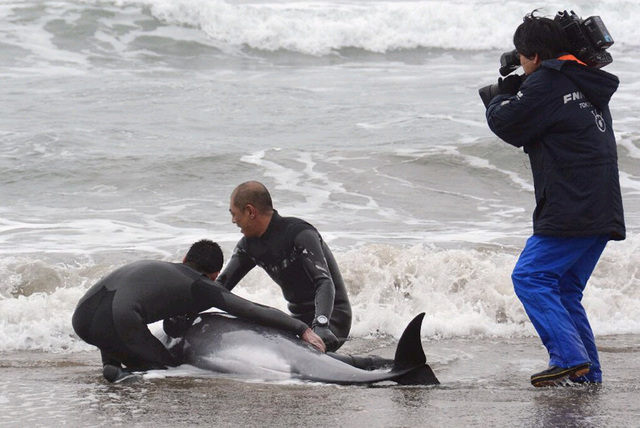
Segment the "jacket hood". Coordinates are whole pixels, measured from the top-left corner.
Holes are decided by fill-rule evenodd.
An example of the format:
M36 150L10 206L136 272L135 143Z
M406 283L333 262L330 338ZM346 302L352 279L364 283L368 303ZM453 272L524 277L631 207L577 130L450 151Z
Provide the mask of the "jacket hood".
M573 60L550 59L542 62L541 66L561 72L578 86L584 95L594 104L600 108L607 106L612 96L619 86L619 80L617 76L599 69L583 65Z

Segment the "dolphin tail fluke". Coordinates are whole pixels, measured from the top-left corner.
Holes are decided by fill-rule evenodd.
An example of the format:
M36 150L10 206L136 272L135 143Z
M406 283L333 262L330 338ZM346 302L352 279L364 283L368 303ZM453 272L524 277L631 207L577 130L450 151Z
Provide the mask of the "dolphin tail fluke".
M417 315L407 326L400 339L396 350L392 372L399 371L405 372L394 380L399 384L408 385L436 385L440 383L430 367L426 362L426 358L422 345L420 334L423 320L425 314L424 312Z
M393 370L404 370L411 367L415 367L426 363L426 357L423 350L420 335L422 323L425 314L424 312L417 315L408 325L402 335L398 343L394 359Z
M430 366L428 364L424 364L424 365L408 372L394 379L393 380L399 384L404 385L439 385L440 383Z

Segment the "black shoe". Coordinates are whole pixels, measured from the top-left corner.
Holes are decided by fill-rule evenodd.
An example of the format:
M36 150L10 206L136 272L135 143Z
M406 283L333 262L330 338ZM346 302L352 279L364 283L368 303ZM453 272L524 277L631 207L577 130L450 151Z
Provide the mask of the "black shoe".
M589 371L591 363L584 363L579 365L567 368L563 368L556 366L551 366L547 369L531 376L531 382L534 387L552 386L557 386L570 377L577 378L586 375Z
M595 386L599 386L603 384L601 380L596 380L590 379L586 376L583 375L581 376L570 375L569 379L572 384L577 385Z
M103 366L103 375L106 380L112 383L120 383L125 381L129 381L139 379L141 376L128 370L112 365L108 364Z

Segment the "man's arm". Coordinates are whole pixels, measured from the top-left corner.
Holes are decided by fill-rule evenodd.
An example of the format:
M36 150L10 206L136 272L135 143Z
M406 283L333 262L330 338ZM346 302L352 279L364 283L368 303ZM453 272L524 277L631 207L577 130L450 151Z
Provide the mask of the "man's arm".
M548 77L546 70L540 70L533 73L525 80L517 94L512 96L506 95L498 95L491 100L486 112L487 121L490 128L496 135L506 142L517 147L525 146L539 140L541 135L545 133L550 123L548 116L552 114L549 110L549 93L552 84L547 79L539 77Z
M319 235L315 230L307 229L299 233L294 240L294 246L303 249L300 259L306 273L311 280L315 289L315 314L312 326L314 332L320 336L326 346L327 350L334 351L339 347L340 343L335 335L330 329L328 323L322 325L316 322L320 316L325 316L329 321L333 312L335 297L335 287L326 258L323 251L321 239Z
M255 265L242 249L242 241L240 241L235 249L231 259L226 266L223 272L217 277L216 282L218 285L231 291L238 283ZM163 324L163 328L166 334L171 337L179 337L184 334L198 315L197 311L196 313L187 314L170 318L164 320ZM206 307L207 310L211 305Z
M218 284L204 278L200 278L192 284L192 295L195 300L208 308L215 307L235 316L256 322L262 325L278 328L294 333L324 353L326 349L321 338L314 333L305 323L296 319L277 309L255 303L233 294Z
M299 259L304 267L305 271L311 280L316 291L315 296L315 318L321 315L323 315L330 319L333 311L335 296L335 288L326 259L323 252L320 238L317 232L311 229L306 229L299 233L294 240L294 246L304 249Z
M215 281L228 290L231 291L248 272L255 267L255 263L253 261L245 252L240 243L236 247L230 260Z

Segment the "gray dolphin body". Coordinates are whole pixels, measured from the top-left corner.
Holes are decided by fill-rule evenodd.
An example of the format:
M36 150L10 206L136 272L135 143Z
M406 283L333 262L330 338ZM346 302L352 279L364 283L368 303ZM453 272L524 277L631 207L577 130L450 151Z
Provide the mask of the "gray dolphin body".
M187 331L183 345L184 362L206 370L269 380L297 379L318 382L349 385L356 384L371 384L384 381L391 381L407 385L435 385L440 383L427 363L420 339L420 331L424 312L409 323L398 344L393 367L390 371L375 370L371 371L359 369L320 352L294 335L281 330L261 326L248 321L217 313L204 313Z

